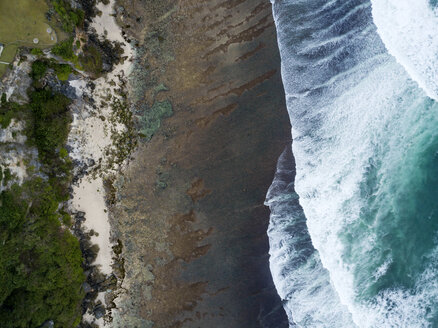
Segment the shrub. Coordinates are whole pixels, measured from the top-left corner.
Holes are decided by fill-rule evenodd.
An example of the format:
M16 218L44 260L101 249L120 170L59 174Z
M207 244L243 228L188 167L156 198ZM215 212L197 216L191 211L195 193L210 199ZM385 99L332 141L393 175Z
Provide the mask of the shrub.
M67 81L69 76L73 71L70 65L66 64L58 64L54 65L54 70L59 80L63 81Z
M68 39L63 41L62 41L57 44L52 48L52 52L53 54L61 57L66 60L72 60L76 57L75 56L73 49L73 39L72 37Z
M50 90L36 90L30 95L31 101L30 105L33 115L33 139L38 149L41 160L46 164L50 164L51 159L57 158L59 149L65 144L68 134L68 130L71 119L68 109L70 102L68 98L61 94L54 93Z
M19 111L21 107L21 106L17 104L12 102L8 102L6 99L6 95L4 93L1 98L0 105L0 126L3 128L7 128L11 122L12 118L13 118L19 115Z
M7 128L10 124L12 119L14 116L14 112L10 110L4 113L0 113L0 124L3 129Z
M62 0L50 0L61 24L63 30L68 33L73 33L76 27L81 27L84 22L84 12L79 9L73 9L68 1Z
M101 54L97 47L93 45L86 45L83 49L83 53L79 58L80 62L83 67L84 70L88 72L97 76L102 73L102 65L103 63Z
M32 48L30 52L33 55L39 56L43 55L43 51L41 49L37 48Z
M30 74L33 80L38 80L43 77L47 70L49 66L48 61L44 60L37 60L33 62L31 68L31 72Z

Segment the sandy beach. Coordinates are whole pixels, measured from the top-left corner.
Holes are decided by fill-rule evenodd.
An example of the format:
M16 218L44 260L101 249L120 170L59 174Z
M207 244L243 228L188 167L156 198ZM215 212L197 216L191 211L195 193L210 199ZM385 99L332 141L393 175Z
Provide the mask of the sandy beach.
M93 264L98 266L103 274L107 276L111 275L114 255L112 248L114 244L111 235L111 230L104 186L104 179L117 172L121 167L111 162L111 154L114 149L113 141L116 135L123 132L126 127L116 120L112 119L113 115L112 104L121 99L119 90L125 82L131 67L133 51L132 47L124 41L121 31L114 18L114 0L107 5L100 3L96 7L103 13L95 17L91 27L97 31L98 35L112 41L120 42L124 51L125 60L114 67L112 71L94 81L95 87L91 89L81 80L76 80L69 83L76 88L77 95L89 94L94 101L96 108L91 108L86 105L75 114L68 142L72 149L71 155L72 159L91 163L100 167L89 174L84 176L78 183L73 186L73 197L70 203L71 212L84 212L86 218L83 224L85 231L93 231L91 242L99 247L99 251ZM98 299L104 302L104 292L99 295ZM94 323L103 326L103 318ZM86 315L87 320L92 321L91 315Z

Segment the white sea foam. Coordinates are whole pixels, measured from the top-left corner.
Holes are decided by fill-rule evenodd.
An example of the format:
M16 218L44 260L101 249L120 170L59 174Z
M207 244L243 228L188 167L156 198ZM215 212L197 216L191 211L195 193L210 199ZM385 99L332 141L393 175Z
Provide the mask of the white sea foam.
M438 100L438 37L437 33L438 29L438 12L432 8L428 0L371 0L373 17L379 33L387 49L406 70L415 81L425 90L429 97Z
M360 264L360 260L372 260L364 258L351 262L344 262L345 244L339 237L341 233L360 219L360 212L365 205L359 190L370 158L374 155L375 147L390 127L402 128L394 121L400 105L397 99L407 93L411 87L403 70L393 62L389 61L384 65L374 68L366 78L359 81L330 104L318 109L324 123L313 134L318 134L317 138L308 136L307 131L303 135L301 130L294 129L295 141L293 150L297 160L297 172L296 189L301 198L300 200L307 218L307 224L314 246L319 251L323 265L329 270L331 279L342 302L347 305L357 326L362 327L395 327L406 318L410 319L404 323L415 323L412 316L419 304L407 301L396 292L391 292L371 304L357 304L354 273ZM375 246L375 235L367 235L355 241L364 255ZM397 305L397 311L392 311L390 317L385 303L388 298ZM332 87L344 89L343 84ZM381 81L385 81L385 88L382 87ZM416 101L410 105L415 109ZM416 93L421 99L421 91ZM415 320L421 316L414 315Z
M436 122L438 107L425 108L426 94L411 81L411 77L433 98L438 92L438 77L434 80L438 48L433 52L435 45L432 34L435 14L422 3L414 10L407 23L415 24L423 10L425 17L420 25L426 33L409 45L409 40L422 29L403 25L402 16L409 14L407 1L373 1L373 13L377 21L385 19L385 13L389 15L388 21L380 24L379 31L392 55L397 50L405 53L396 60L387 54L374 26L368 0L348 0L339 5L318 0L298 1L273 1L282 61L282 73L293 131L293 152L296 159L295 189L299 196L312 242L317 251L302 259L299 246L303 237L297 238L296 230L289 229L297 220L297 208L281 198L267 198L272 211L269 234L271 245L271 268L279 294L286 301L286 310L300 327L427 327L433 300L437 298L437 275L432 266L423 272L412 289L395 288L382 290L378 295L365 300L358 296L365 291L360 289L369 282L358 282L357 274L370 262L374 268L366 278L371 283L381 279L392 265L391 255L373 258L379 239L375 222L362 222L361 212L367 208L368 197L381 197L391 186L385 179L397 172L392 163L400 163L421 132L431 128L424 122ZM374 167L373 161L382 162L376 194L366 194L360 189L368 170ZM345 304L352 316L354 324L345 315L335 322L326 314L342 313ZM346 234L359 224L369 227L360 235ZM383 25L389 28L395 16L393 31L382 32ZM395 2L396 13L383 6ZM334 285L335 294L326 293ZM402 45L403 35L408 42ZM345 238L352 238L348 246ZM273 187L277 186L279 181L274 180ZM431 48L422 52L426 45Z
M311 243L310 237L305 226L305 219L303 211L298 202L298 196L294 191L293 183L294 173L290 149L285 149L278 162L276 175L267 195L266 204L271 208L271 218L268 233L270 244L270 257L271 271L279 294L286 305L285 309L291 319L291 325L301 327L324 327L329 328L337 326L353 326L351 316L346 307L342 305L331 283L327 270L323 268L318 254Z

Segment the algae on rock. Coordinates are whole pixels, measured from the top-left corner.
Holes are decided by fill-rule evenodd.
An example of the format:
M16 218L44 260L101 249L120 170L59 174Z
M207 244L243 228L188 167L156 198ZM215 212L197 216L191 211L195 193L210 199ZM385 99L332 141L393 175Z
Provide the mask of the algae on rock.
M142 116L140 121L141 125L140 135L146 138L147 141L149 141L160 127L161 125L161 121L165 118L167 118L173 115L172 103L168 100L164 101L156 101L150 109Z

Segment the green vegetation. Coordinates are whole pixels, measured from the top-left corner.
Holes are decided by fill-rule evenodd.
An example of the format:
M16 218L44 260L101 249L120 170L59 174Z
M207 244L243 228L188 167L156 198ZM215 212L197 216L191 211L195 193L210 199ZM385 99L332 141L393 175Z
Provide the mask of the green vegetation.
M40 59L33 62L31 68L31 76L33 80L37 82L39 80L44 76L49 68L52 68L60 81L66 81L70 75L73 71L72 67L68 64L60 64L55 61L51 61L44 59Z
M80 322L80 305L83 295L81 288L84 278L82 267L82 258L78 240L67 230L62 227L60 221L62 217L57 210L58 206L57 193L49 184L40 178L36 178L20 186L14 185L10 190L2 192L0 196L0 237L2 241L0 248L0 314L3 328L30 327L38 327L47 320L53 320L56 327L75 327Z
M53 321L55 327L76 327L81 321L81 306L84 296L82 285L85 280L84 269L89 270L89 263L96 255L99 247L82 244L83 254L79 242L71 233L72 218L65 209L72 178L72 164L66 146L71 120L71 114L68 108L71 102L67 97L51 89L55 74L60 81L66 81L75 68L83 69L95 78L103 73L103 62L107 63L109 67L120 60L122 49L118 44L99 40L95 34L75 42L74 33L77 28L83 29L85 11L72 8L69 0L24 0L0 1L0 42L7 44L0 59L6 58L8 63L12 61L18 48L22 46L31 47L30 53L38 58L32 63L30 75L33 81L28 91L30 102L24 106L6 100L6 95L2 95L0 101L0 127L7 128L14 117L25 122L26 146L38 150L38 164L34 163L37 159L32 156L21 161L29 175L21 185L17 185L18 177L8 167L0 167L0 182L5 189L0 194L0 304L0 328L39 327L48 320ZM127 155L134 144L134 132L130 130L113 141L119 147L114 162ZM131 121L132 115L125 105L115 105L113 115ZM42 49L53 45L51 51L58 59L46 59ZM58 28L59 38L47 23L44 13ZM26 49L21 49L20 62L28 60ZM9 10L8 27L1 17ZM90 1L85 8L88 17L93 8ZM13 37L10 41L1 39L6 35ZM0 75L3 69L9 65L0 65ZM37 43L33 43L34 37L39 39ZM123 148L128 139L130 145ZM11 23L11 17L18 21ZM13 30L20 23L15 34ZM84 263L83 255L89 262Z
M41 56L43 55L43 51L41 49L37 48L32 48L30 52L32 55Z
M70 2L66 0L16 0L12 1L0 1L0 43L4 44L5 46L0 56L0 67L0 77L4 74L8 66L7 64L12 62L19 47L22 46L33 47L31 54L39 56L43 55L41 49L55 45L59 39L63 39L72 35L77 27L82 28L84 23L84 11L80 9L76 9L72 8ZM55 46L53 52L66 60L71 61L77 65L77 58L74 54L72 46L73 37ZM58 31L59 37L54 29L49 24L46 15L49 11L48 3L52 11L52 16L48 18L53 22L57 21ZM58 74L65 79L67 72ZM37 39L37 44L33 41Z
M40 160L44 164L43 171L49 178L49 182L55 191L59 202L68 200L69 197L68 188L71 178L71 172L72 164L68 156L65 156L65 150L63 146L65 145L69 130L69 125L71 121L71 115L68 109L70 102L68 98L60 94L54 93L50 90L44 89L38 89L30 94L31 103L30 107L32 115L31 123L32 125L28 132L30 141L37 147Z
M6 62L10 63L14 60L18 47L18 46L17 46L13 44L9 45L6 45L4 49L0 58L0 60Z
M30 107L33 114L33 138L38 149L41 160L45 164L53 164L53 160L59 158L59 151L67 139L71 117L67 107L71 103L68 98L60 94L53 93L49 90L43 89L34 91L30 94L31 100Z
M124 131L112 135L112 145L115 146L108 150L107 154L109 167L113 167L120 166L130 155L137 146L137 137L138 135L133 122L133 115L127 104L126 95L120 92L122 99L113 99L110 105L112 113L109 119L111 123L117 122L121 124L125 127ZM107 191L107 195L109 195L113 192L109 185L106 187ZM101 119L105 119L103 116ZM108 196L110 198L114 196Z
M7 128L14 117L24 122L27 146L38 150L38 165L34 156L20 160L20 165L25 165L28 176L21 185L17 184L18 178L11 163L11 169L0 165L0 182L5 189L0 194L0 305L0 328L39 327L48 320L53 321L55 327L76 327L80 322L84 292L82 286L85 280L84 269L89 270L89 263L95 257L99 247L79 243L69 230L72 225L72 218L65 209L72 178L72 164L66 146L71 120L71 114L68 108L71 102L67 97L51 89L55 74L60 81L66 81L75 68L85 70L94 78L104 73L103 62L107 63L109 67L120 60L122 49L118 44L99 40L94 34L75 42L74 33L77 28L83 29L85 11L72 8L69 0L24 0L0 1L0 42L7 44L0 59L10 64L20 46L31 47L30 53L38 58L31 65L30 75L33 81L28 91L29 104L20 105L6 100L6 95L2 95L0 101L0 127ZM134 132L130 130L113 141L119 148L114 161L128 154L129 149L134 145ZM125 106L120 104L114 107L114 116L120 117L131 122L132 116ZM42 49L53 46L51 50L58 59L46 59ZM83 7L89 18L95 3L91 1ZM20 62L28 60L26 49L20 49ZM58 36L47 23L45 15L58 28ZM9 66L0 64L0 74ZM122 148L127 139L130 143L130 147ZM113 276L111 283L115 285L117 281ZM90 307L95 303L83 303ZM34 43L34 38L38 38L38 42ZM83 256L88 260L85 264Z
M97 46L91 44L87 44L82 48L82 52L79 57L75 54L73 46L74 38L70 38L59 43L52 48L52 52L53 54L73 63L78 69L81 69L91 74L96 77L102 73L103 61L101 53ZM66 72L65 74L61 74L62 77L65 77Z
M7 128L11 122L11 121L14 116L14 112L11 110L9 110L3 113L0 113L0 124L3 129Z
M8 127L11 122L12 118L20 116L19 114L21 107L20 105L6 101L6 94L2 94L1 98L0 107L0 126L4 129Z
M101 54L96 46L92 45L85 45L83 49L83 54L79 56L79 58L80 62L83 67L84 70L97 76L102 73L102 58Z
M3 186L7 186L7 185L12 178L12 174L10 169L9 168L5 168L2 175L3 175L2 182Z
M160 102L155 102L151 108L145 113L141 120L142 129L140 130L140 134L148 140L150 140L157 130L160 128L162 119L172 116L173 112L171 103L167 100Z
M0 42L7 44L12 43L21 46L30 46L42 48L56 44L56 35L53 30L49 34L46 29L50 28L45 15L49 8L45 0L16 0L12 1L0 1ZM37 45L33 43L33 38L38 38L39 42ZM53 41L51 36L54 36Z
M70 66L45 59L39 59L32 64L31 76L34 80L33 87L29 92L30 104L20 105L6 101L6 95L1 95L0 122L3 126L8 126L12 117L18 117L26 121L26 132L29 144L37 148L41 164L40 173L48 178L35 177L24 182L21 186L14 184L0 194L0 285L0 315L2 328L31 327L38 327L48 320L52 320L56 327L76 327L81 321L81 305L84 294L81 287L85 279L82 267L83 260L78 240L64 226L71 226L71 216L63 210L63 202L68 199L72 164L65 146L71 120L71 115L68 109L71 100L61 94L54 92L47 86L43 88L39 81L46 73L48 69L53 69L60 79L67 78L72 70ZM0 180L4 186L14 181L10 168L1 168Z
M75 59L75 55L73 49L73 38L70 38L60 42L52 48L52 52L53 54L61 57L66 60L73 60Z
M85 21L85 10L73 8L69 0L15 0L13 1L0 1L0 43L6 44L0 56L0 77L4 74L15 56L18 48L22 46L32 47L30 53L39 57L44 55L41 49L52 46L52 53L73 64L75 68L87 71L94 77L100 76L103 71L103 55L106 62L114 63L119 61L122 51L121 47L108 41L101 41L95 37L91 40L81 39L84 45L78 40L74 40L74 33L77 28L82 29ZM67 66L58 66L55 70L60 80L66 80L71 71ZM88 16L94 14L94 2L90 2L84 7ZM48 23L46 15L50 21L58 27L58 35ZM37 39L37 44L33 42Z
M67 81L69 76L73 71L73 70L70 65L66 64L57 64L54 66L54 70L57 76L60 81Z
M71 6L69 1L63 0L50 0L50 3L57 14L58 20L63 30L69 34L73 33L76 27L82 27L84 20L84 12L79 9L73 9Z
M37 60L32 63L31 70L31 74L30 74L33 80L38 80L42 78L45 74L49 66L48 61L46 60Z

